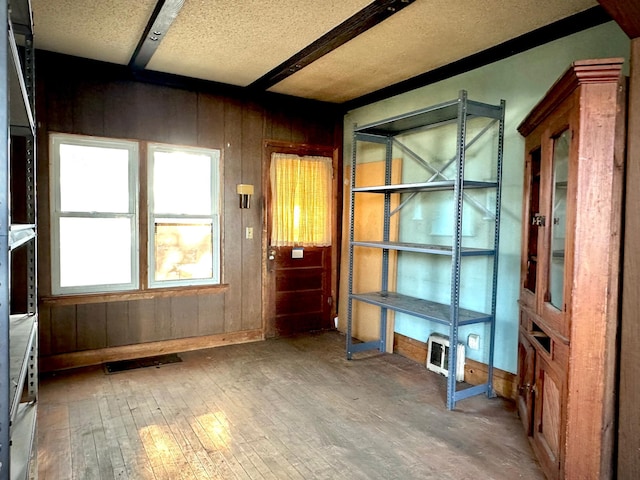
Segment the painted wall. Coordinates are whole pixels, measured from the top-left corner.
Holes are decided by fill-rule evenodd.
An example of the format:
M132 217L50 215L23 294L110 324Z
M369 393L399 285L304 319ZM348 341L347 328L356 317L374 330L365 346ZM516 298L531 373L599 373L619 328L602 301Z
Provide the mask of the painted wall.
M622 57L629 61L629 39L613 21L561 39L469 72L393 97L348 112L344 121L344 140L345 166L350 160L353 124L363 125L456 98L460 90L467 90L470 99L495 104L502 99L506 100L501 228L497 302L495 367L515 373L517 369L518 297L519 293L521 228L524 154L524 142L516 127L574 60L593 58ZM395 332L425 342L433 331L448 333L447 328L414 317L397 314ZM405 255L398 260L398 289L409 288L415 284L420 272L415 272L415 255ZM436 287L439 277L447 290L450 261L438 261L430 276L436 279L432 286ZM473 332L481 335L481 345L488 345L484 328L479 326L460 329L460 340L466 340L468 334ZM475 360L486 362L489 357L485 347L478 351L467 350L467 356ZM416 225L401 221L401 237L404 230L415 229ZM406 182L425 180L405 178Z

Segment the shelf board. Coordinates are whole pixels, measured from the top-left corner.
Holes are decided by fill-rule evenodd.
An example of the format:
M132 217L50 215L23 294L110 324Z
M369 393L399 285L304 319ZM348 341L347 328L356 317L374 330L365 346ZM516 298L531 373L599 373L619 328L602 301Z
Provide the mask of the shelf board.
M421 299L393 292L371 292L367 293L352 294L350 298L411 315L446 325L451 325L450 313L452 308L448 305ZM492 321L492 315L459 308L459 318L458 325L464 325Z
M15 249L36 237L36 232L34 224L13 224L10 229L9 242L9 247L11 250Z
M11 22L15 31L22 34L33 32L33 22L31 9L29 0L11 0Z
M10 23L9 42L9 59L8 72L10 87L10 97L11 115L10 122L12 133L20 134L24 132L34 134L35 130L35 124L33 114L28 97L20 59L12 28Z
M10 316L10 390L10 398L11 402L10 417L13 419L17 413L24 383L27 374L30 352L35 340L35 336L37 320L37 315L18 314Z
M31 455L34 454L33 449L36 427L36 419L37 407L36 403L24 403L19 405L18 411L11 429L11 464L10 466L11 480L26 480L29 476L29 468L31 464Z
M450 256L454 253L451 246L434 245L404 242L361 241L355 241L351 244L356 246L377 248L395 250ZM487 256L496 254L494 249L468 248L463 247L460 252L461 256Z
M436 181L415 183L391 185L381 185L361 187L357 187L353 188L353 192L366 193L407 193L420 192L441 191L445 190L453 191L455 187L455 180L446 180L444 181ZM493 188L497 187L497 182L487 182L467 180L462 183L462 190L470 189Z
M449 123L456 121L458 117L459 98L433 106L419 110L355 128L353 132L379 135L392 136L418 129L433 126ZM502 114L502 110L500 105L491 105L469 100L467 100L467 116L473 116L500 119Z

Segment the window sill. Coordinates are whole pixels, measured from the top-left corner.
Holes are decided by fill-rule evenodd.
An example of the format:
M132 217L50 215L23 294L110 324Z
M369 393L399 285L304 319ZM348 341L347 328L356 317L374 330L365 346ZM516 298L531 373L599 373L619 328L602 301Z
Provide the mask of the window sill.
M70 305L113 302L122 301L142 300L169 297L192 296L204 294L222 293L229 289L229 284L220 284L216 285L202 286L180 287L158 288L144 290L112 292L93 294L84 294L53 296L41 297L40 302L44 305Z

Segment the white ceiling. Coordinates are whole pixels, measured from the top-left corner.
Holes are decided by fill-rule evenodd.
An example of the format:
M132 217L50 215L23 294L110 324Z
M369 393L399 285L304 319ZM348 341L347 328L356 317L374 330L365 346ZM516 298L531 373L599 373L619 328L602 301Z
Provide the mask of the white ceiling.
M270 91L331 102L342 103L441 67L598 5L596 0L417 0L389 18L269 88ZM184 0L184 4L145 69L240 86L249 85L370 4L370 0ZM129 63L158 0L33 0L35 48L124 65Z

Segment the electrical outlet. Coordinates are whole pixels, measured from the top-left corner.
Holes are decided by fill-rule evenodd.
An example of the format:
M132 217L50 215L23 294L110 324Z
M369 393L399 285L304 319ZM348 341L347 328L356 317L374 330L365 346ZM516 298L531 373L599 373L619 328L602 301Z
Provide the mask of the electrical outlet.
M479 335L475 334L470 334L468 337L467 343L469 348L473 350L479 350L480 346L480 339Z
M253 239L253 228L251 227L246 227L246 239Z

